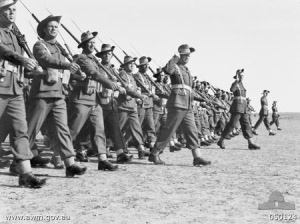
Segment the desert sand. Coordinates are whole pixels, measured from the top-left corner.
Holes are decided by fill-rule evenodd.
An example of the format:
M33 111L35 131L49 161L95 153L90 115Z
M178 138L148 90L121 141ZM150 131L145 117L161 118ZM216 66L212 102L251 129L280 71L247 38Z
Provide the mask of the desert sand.
M87 223L119 223L126 224L137 223L152 224L161 223L165 224L178 223L204 223L211 224L222 223L226 224L239 223L300 223L300 113L286 113L281 115L280 120L283 131L278 131L272 126L277 135L270 137L262 124L254 141L262 147L262 150L252 151L247 149L247 142L241 134L229 141L225 141L226 149L221 149L215 144L208 147L202 147L203 157L212 161L212 165L205 167L193 167L191 152L185 148L178 152L171 153L166 149L161 157L166 163L165 167L154 165L145 160L138 160L136 150L129 150L135 158L131 164L119 165L119 172L105 172L97 170L97 157L91 157L91 161L84 164L89 167L86 175L70 179L65 178L65 170L55 170L51 164L43 168L34 168L33 172L41 177L48 178L47 185L40 189L18 188L18 177L10 176L7 168L0 170L0 223L72 223L76 224ZM258 210L258 205L269 200L269 196L274 191L279 191L283 195L286 202L295 203L296 210ZM17 215L29 219L43 217L44 221L13 221L8 219ZM52 152L44 148L43 156L51 156ZM117 161L114 153L111 162ZM59 218L68 220L46 220ZM269 220L277 218L282 220Z

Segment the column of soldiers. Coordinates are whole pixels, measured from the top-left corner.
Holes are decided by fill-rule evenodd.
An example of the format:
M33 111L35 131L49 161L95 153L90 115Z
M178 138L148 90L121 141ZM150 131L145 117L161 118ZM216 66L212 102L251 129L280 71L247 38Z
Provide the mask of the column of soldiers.
M109 148L117 154L117 163L130 163L133 158L128 149L129 141L137 149L139 160L148 157L148 161L158 165L166 164L160 157L166 147L172 152L179 151L184 146L190 149L192 153L194 166L205 166L212 163L202 157L200 146L208 146L217 143L221 148L225 148L224 139L229 139L239 134L239 120L244 137L249 141L249 150L261 148L254 144L250 116L253 109L246 101L246 92L242 83L244 70L238 70L231 88L231 93L215 88L207 82L196 80L187 66L190 58L195 49L185 44L179 46L178 51L163 68L159 68L153 76L154 80L148 75L150 57L142 56L137 62L137 58L126 55L118 71L111 62L115 47L108 44L103 44L100 52L94 53L96 32L83 32L78 48L82 49L82 53L70 59L56 39L58 32L61 16L50 16L41 21L36 28L40 39L33 47L32 59L24 57L24 50L14 30L17 0L0 0L0 60L2 66L0 75L0 144L9 136L14 160L10 167L10 172L19 176L19 185L29 187L38 188L46 184L46 179L38 178L32 174L31 166L45 166L50 162L58 169L66 169L66 178L84 174L88 168L74 161L87 162L90 155L98 156L98 170L116 171L119 167L108 160L108 139L114 144ZM37 134L41 131L50 143L50 148L54 153L52 159L42 157L41 151L35 143ZM275 109L273 121L279 129L277 109ZM90 141L88 152L82 146L85 141ZM0 166L8 166L7 161L0 161ZM26 113L23 89L26 93ZM1 150L2 155L7 155L9 151ZM136 65L139 72L133 73ZM214 95L209 94L213 91Z

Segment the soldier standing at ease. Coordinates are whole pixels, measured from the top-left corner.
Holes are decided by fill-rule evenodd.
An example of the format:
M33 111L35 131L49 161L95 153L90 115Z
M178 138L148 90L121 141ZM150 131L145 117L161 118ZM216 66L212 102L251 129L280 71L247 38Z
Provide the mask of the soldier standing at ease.
M272 108L272 121L270 122L270 126L272 126L275 122L275 124L277 128L277 130L283 130L280 127L279 122L279 118L280 114L279 116L277 106L277 101L273 101Z
M178 49L180 56L174 55L164 68L165 70L170 76L172 84L172 90L167 102L166 108L168 108L167 121L165 126L161 129L154 147L151 151L151 153L148 159L151 162L155 164L165 164L159 157L159 154L163 152L164 148L166 147L172 136L180 125L183 129L187 143L187 147L191 150L194 158L193 163L194 166L205 165L211 164L211 162L203 159L200 150L200 143L194 117L192 105L193 97L193 92L192 88L193 82L193 77L186 65L189 61L190 56L195 50L194 48L190 48L187 44L183 44Z
M264 90L262 94L264 95L261 98L261 109L259 113L259 118L255 125L254 126L253 130L253 134L257 135L256 131L262 123L263 121L266 128L269 132L269 134L270 136L277 135L271 130L269 121L268 116L269 111L268 108L268 102L267 97L269 92L270 94L270 91L266 90Z
M29 71L33 71L38 65L34 59L26 58L22 56L24 51L18 42L18 40L13 28L16 16L16 1L10 0L0 0L0 61L1 65L0 72L0 143L4 141L9 131L11 134L10 138L12 147L12 152L19 168L19 185L23 186L36 188L40 187L46 183L46 179L39 179L32 174L30 160L33 156L30 150L28 139L25 107L22 88L23 67Z
M249 116L247 112L246 91L244 87L242 82L244 77L244 69L241 69L236 71L236 75L234 77L235 81L231 86L230 90L233 94L234 95L232 103L230 109L231 116L230 120L225 127L217 144L220 148L225 149L224 139L229 137L230 134L239 121L240 123L244 138L248 140L248 148L251 150L257 150L261 148L253 142L253 135L251 127L249 121Z
M46 74L33 77L32 86L30 92L30 101L27 115L28 127L28 133L30 145L34 157L31 161L32 165L46 165L50 160L41 157L36 149L33 149L36 137L48 115L51 114L53 119L53 124L56 130L55 133L55 138L58 143L58 149L66 167L66 177L72 177L75 175L81 175L85 173L87 169L86 167L82 167L75 163L74 158L75 154L68 126L67 121L67 111L64 92L63 89L63 84L68 84L70 75L70 71L75 74L80 68L78 64L66 62L66 61L59 44L56 40L58 33L58 28L61 16L49 16L40 22L37 28L37 32L41 39L33 46L33 54Z

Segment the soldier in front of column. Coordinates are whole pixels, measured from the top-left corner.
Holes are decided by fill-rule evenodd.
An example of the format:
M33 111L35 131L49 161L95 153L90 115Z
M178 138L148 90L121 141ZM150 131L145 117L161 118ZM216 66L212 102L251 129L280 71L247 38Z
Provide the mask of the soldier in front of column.
M34 72L38 64L34 59L26 58L23 55L24 51L19 43L13 28L16 16L16 1L10 0L0 0L0 65L1 63L0 72L0 144L4 141L8 133L10 133L11 146L15 161L17 162L19 175L19 185L27 187L38 188L46 184L46 179L40 179L33 175L32 173L30 161L33 157L33 154L31 153L28 140L25 107L22 88L23 74L24 67L29 72Z
M275 122L275 124L277 128L277 130L283 130L280 127L279 123L279 119L280 115L278 113L277 105L277 101L273 101L272 108L272 121L270 122L270 126L272 126Z
M120 127L119 117L118 110L118 106L116 98L118 97L120 92L109 89L103 87L100 96L100 104L103 110L103 116L105 129L107 136L111 138L114 145L114 150L116 151L117 159L117 163L127 163L132 161L133 155L127 155L123 152L126 150L126 143ZM118 74L113 64L110 63L113 55L113 51L115 47L108 44L102 44L101 51L96 53L97 57L101 58L101 64L109 70L114 77L110 77L105 73L106 77L115 82L117 81L117 78L114 76ZM128 88L126 91L130 91ZM126 93L123 91L124 95Z
M57 141L59 153L66 167L66 177L72 177L75 175L81 175L85 173L88 168L76 164L74 158L75 154L68 125L67 112L63 84L68 84L70 75L70 71L75 74L80 68L78 64L67 62L61 47L56 39L61 16L48 16L37 25L37 32L41 40L35 43L33 49L33 53L40 66L44 69L45 75L41 75L33 77L32 86L30 92L30 101L27 116L29 141L34 157L31 161L31 165L44 165L48 163L49 159L43 158L39 155L37 150L33 148L36 137L48 115L51 114L54 127L55 127L55 141Z
M248 140L248 149L251 150L257 150L261 147L253 143L253 135L251 127L249 122L249 118L247 113L246 90L244 86L243 85L244 73L244 69L238 69L235 76L234 77L235 81L234 82L231 86L230 90L234 95L232 103L230 109L231 117L229 122L225 127L217 144L220 148L225 149L224 139L229 137L230 134L237 124L239 121L241 126L244 138Z
M261 98L261 109L259 113L259 118L255 125L254 126L253 130L253 134L257 135L257 130L263 121L266 128L269 132L269 135L272 136L276 135L276 133L274 133L270 127L270 123L268 117L269 111L268 106L268 102L267 97L270 92L269 90L264 90L262 94L264 95Z
M193 78L187 66L186 66L189 61L190 55L195 49L185 44L179 47L178 49L180 56L174 55L164 68L167 73L170 74L172 85L172 90L166 106L168 109L167 121L165 126L161 130L156 140L155 146L152 150L148 160L156 164L165 164L159 157L159 154L162 153L172 136L180 125L183 129L187 144L186 146L191 150L194 158L193 162L193 166L208 165L212 163L203 159L200 150L200 143L194 117L192 105L193 97L193 92L192 88L193 82Z
M139 80L142 84L150 93L150 94L147 99L141 102L138 102L138 108L139 120L142 127L143 132L146 136L145 141L149 146L151 148L153 147L156 140L155 126L153 116L153 101L159 101L159 97L155 94L155 86L153 86L147 74L147 72L149 69L149 63L151 59L152 58L143 56L139 59L139 63L137 66L139 70L139 72L135 74L134 75L135 79ZM144 89L140 89L142 94L147 94Z

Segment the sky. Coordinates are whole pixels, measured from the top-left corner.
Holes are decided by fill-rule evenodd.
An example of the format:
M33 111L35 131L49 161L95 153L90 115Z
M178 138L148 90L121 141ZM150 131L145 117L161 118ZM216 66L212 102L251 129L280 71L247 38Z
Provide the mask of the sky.
M270 91L268 98L270 111L273 100L276 100L279 112L300 112L300 100L295 97L299 95L300 82L300 0L159 0L116 0L98 1L87 0L83 1L73 0L21 0L41 21L49 15L47 9L54 15L63 15L61 22L79 39L83 31L99 32L96 42L97 48L101 49L102 42L116 46L115 53L122 61L124 57L123 52L115 45L113 40L130 55L138 57L142 55L151 57L153 59L150 65L154 70L159 66L164 66L177 50L181 44L187 44L196 49L191 55L188 66L193 76L197 76L200 81L204 80L209 82L215 87L229 91L234 76L237 69L245 68L243 84L247 90L247 95L256 111L260 111L260 99L265 88ZM18 3L16 24L25 35L30 47L38 40L35 31L37 24L30 14L19 1ZM61 34L74 53L80 53L75 41L60 27ZM64 44L62 38L58 37L59 42ZM117 60L112 62L119 67ZM74 25L73 20L80 29Z

